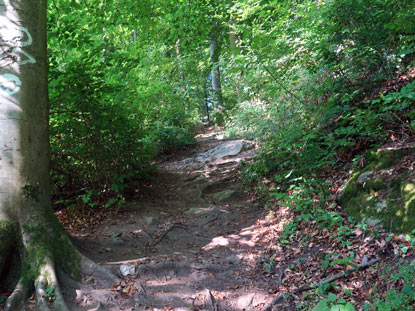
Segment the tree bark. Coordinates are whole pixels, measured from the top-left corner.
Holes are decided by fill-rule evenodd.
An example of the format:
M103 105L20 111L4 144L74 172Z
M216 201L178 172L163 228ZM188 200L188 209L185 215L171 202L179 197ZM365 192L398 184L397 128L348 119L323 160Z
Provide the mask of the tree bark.
M235 61L236 56L238 56L237 46L238 36L235 32L232 26L234 23L234 21L231 17L230 24L231 26L229 30L229 42L232 53L232 55ZM240 75L236 77L235 86L235 88L237 96L238 103L241 103L242 99L241 85L240 78L241 80L241 75Z
M46 43L46 1L33 1L27 0L15 1L5 0L0 2L0 14L1 22L0 35L1 47L0 68L0 97L1 101L0 112L0 217L2 221L25 224L29 224L33 214L50 209L49 160L48 117L47 82Z
M88 260L80 255L73 246L54 215L51 207L49 169L50 154L49 149L46 29L46 0L0 0L0 179L0 282L2 286L14 286L14 290L6 302L5 310L20 310L29 291L34 286L36 300L41 310L48 310L51 303L46 300L46 289L53 289L54 293L52 310L67 310L61 294L56 270L64 271L74 278L79 277ZM14 279L9 271L17 271L12 267L19 267L20 279Z
M220 71L219 60L221 45L220 38L216 30L214 30L211 35L210 42L210 51L211 67L212 65L211 71L211 75L213 95L213 103L215 110L223 108L223 99L221 86Z

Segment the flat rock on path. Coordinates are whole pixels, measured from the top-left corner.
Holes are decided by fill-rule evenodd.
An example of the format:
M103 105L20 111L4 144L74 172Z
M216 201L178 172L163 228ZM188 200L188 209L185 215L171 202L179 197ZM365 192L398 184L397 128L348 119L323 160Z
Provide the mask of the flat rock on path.
M198 153L197 155L191 158L187 158L183 160L176 162L171 163L167 163L164 167L168 169L182 170L187 169L201 169L204 165L213 163L218 160L227 158L228 157L234 157L240 154L244 151L253 147L252 142L245 140L230 140L232 141L227 141L220 144L215 147L203 152ZM240 160L241 158L236 159Z
M85 255L107 267L121 278L120 283L115 285L111 296L92 291L83 293L82 298L73 304L73 310L86 310L94 308L99 304L101 310L209 310L215 306L220 310L260 310L268 299L264 284L249 275L257 260L254 255L262 251L259 244L258 219L263 216L263 210L255 206L241 188L237 179L234 175L238 164L253 157L252 143L242 140L221 142L214 139L206 140L211 145L210 149L199 153L192 158L161 163L157 181L147 188L145 193L130 202L130 207L120 211L116 217L105 222L95 231L76 238L74 242Z

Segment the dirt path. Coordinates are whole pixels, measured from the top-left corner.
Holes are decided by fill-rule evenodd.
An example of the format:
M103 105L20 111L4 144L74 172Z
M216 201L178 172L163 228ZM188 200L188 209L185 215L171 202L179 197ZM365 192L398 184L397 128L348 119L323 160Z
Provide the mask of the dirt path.
M85 255L113 271L121 280L119 284L107 289L99 289L100 280L86 279L90 287L72 292L68 289L65 293L73 301L72 310L260 310L270 298L266 291L267 281L253 272L264 246L261 238L264 231L263 222L264 210L254 205L241 187L236 175L238 165L254 155L253 144L244 141L241 153L220 158L212 158L212 149L226 142L213 137L199 137L198 149L185 157L159 163L159 172L155 183L148 186L145 194L131 202L131 207L123 210L115 217L103 223L96 231L87 233L74 239L74 243ZM123 276L120 269L130 270L130 275Z

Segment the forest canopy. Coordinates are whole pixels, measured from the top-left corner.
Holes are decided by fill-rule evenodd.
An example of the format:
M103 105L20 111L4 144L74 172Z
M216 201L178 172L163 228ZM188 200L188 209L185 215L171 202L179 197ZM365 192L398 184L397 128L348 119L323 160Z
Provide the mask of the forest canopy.
M378 97L383 92L398 91L401 83L388 87L384 81L394 81L413 64L414 42L414 1L391 0L263 1L256 0L222 1L211 0L197 1L73 1L53 0L48 3L48 38L50 113L53 178L56 193L60 199L87 198L110 192L116 195L124 180L145 175L151 161L158 153L169 152L192 143L192 134L201 120L214 120L219 125L226 124L230 135L264 139L273 152L269 157L279 157L292 147L311 141L299 156L302 162L321 166L336 160L338 156L351 150L350 156L363 144L368 145L380 141L387 131L380 133L386 117L389 126L402 121L408 131L413 131L413 123L404 123L412 118L413 111L408 111L408 103L403 95L391 105ZM284 168L285 162L266 158L265 171Z

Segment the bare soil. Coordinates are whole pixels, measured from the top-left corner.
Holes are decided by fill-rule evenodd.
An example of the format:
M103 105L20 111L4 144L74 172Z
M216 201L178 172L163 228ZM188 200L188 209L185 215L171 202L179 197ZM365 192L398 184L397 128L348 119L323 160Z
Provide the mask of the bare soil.
M225 142L218 133L207 131L199 136L195 147L164 156L156 163L158 170L152 182L132 183L129 188L130 197L127 209L81 209L69 218L66 210L57 211L57 215L76 246L84 255L101 265L90 270L92 275L84 275L82 282L62 289L70 310L79 311L151 310L268 311L272 309L281 311L310 310L327 297L327 291L352 304L359 311L366 302L382 299L392 287L400 291L404 284L401 280L391 283L391 273L415 257L414 245L402 235L394 236L371 227L358 227L336 202L336 194L348 177L348 166L327 168L321 177L332 182L330 199L326 204L326 221L334 221L341 215L341 225L337 222L323 226L313 218L298 220L299 211L270 198L265 205L256 200L256 195L243 187L240 172L242 166L254 157L257 146L249 143L239 154L213 160L207 151ZM104 266L119 278L113 283L94 272ZM324 292L311 290L317 284L326 284L336 279ZM263 186L271 192L274 188L273 180L263 179ZM34 303L29 303L26 309L35 310ZM124 269L131 270L129 275L122 275ZM203 163L196 161L207 157L208 161ZM62 284L71 285L64 278ZM365 267L355 272L354 267ZM290 232L290 225L296 226ZM238 145L236 141L228 144Z
M197 169L190 167L177 169L179 161L210 149L223 142L212 133L199 136L197 148L181 154L177 157L167 157L157 165L159 169L154 182L145 187L144 193L138 184L136 196L129 202L129 207L121 210L94 230L87 231L73 235L73 242L83 254L107 268L120 277L120 283L103 286L101 280L87 279L83 281L91 285L83 289L65 289L66 299L72 301L71 310L259 310L273 297L268 293L269 279L254 273L255 267L268 245L263 240L267 225L264 208L253 203L238 179L239 165L253 157L254 151L252 147L236 156L210 162ZM133 275L123 276L120 271L121 264L132 264L136 268Z

